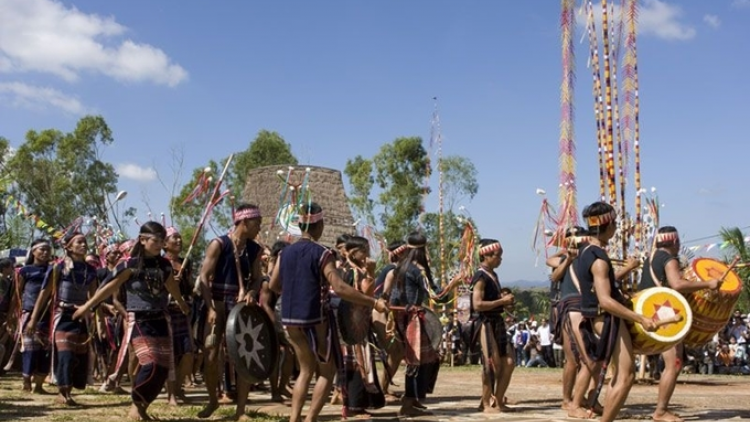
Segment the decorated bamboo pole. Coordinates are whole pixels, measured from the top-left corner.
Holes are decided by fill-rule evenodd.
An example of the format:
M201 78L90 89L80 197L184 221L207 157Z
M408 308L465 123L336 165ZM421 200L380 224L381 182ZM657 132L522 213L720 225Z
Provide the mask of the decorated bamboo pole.
M564 220L572 224L577 223L576 170L574 123L574 108L573 103L575 75L574 39L575 19L575 0L561 0L562 11L560 16L562 51L562 78L560 99L561 113L559 146L560 150L560 177L559 196L560 208L566 207L566 215L562 216Z
M233 154L231 154L227 160L220 176L216 183L214 189L208 199L203 213L189 245L188 249L184 257L184 261L188 260L196 243L212 209L216 204L217 200L219 197L219 191L233 158ZM181 276L185 266L181 266L179 271L177 277ZM196 288L197 286L197 277L196 279Z
M627 186L627 168L628 164L627 159L627 148L623 139L620 122L619 92L618 73L619 42L616 41L621 37L615 37L614 27L610 32L610 37L612 48L612 59L611 76L613 112L612 112L614 124L613 128L615 141L617 145L617 175L619 178L619 193L620 217L621 221L620 230L620 257L624 258L627 256L629 245L629 222L627 218L626 188ZM618 33L622 27L622 18L618 24ZM610 9L610 16L612 16L614 21L614 14L612 9Z
M624 68L626 73L625 80L626 129L625 133L626 139L633 139L634 162L634 188L636 192L635 203L635 236L636 250L640 251L643 246L643 242L642 193L641 177L639 111L639 99L637 53L636 37L637 33L636 23L637 19L637 0L628 0L626 15L628 23L628 32L626 46L625 64Z
M606 144L606 164L609 187L609 199L611 204L617 208L617 191L614 158L613 127L612 92L611 60L610 53L608 12L606 0L602 0L602 34L604 68L603 70L605 85L605 100Z
M598 42L596 34L596 28L594 16L594 8L591 0L587 4L587 33L589 41L589 58L593 81L594 108L594 112L596 123L596 133L598 148L598 153L600 184L600 197L602 201L606 201L606 188L605 153L606 149L605 142L605 124L603 106L603 99L601 79L598 50Z
M438 189L438 224L439 260L442 288L449 282L446 279L445 251L444 220L444 204L442 154L442 136L440 128L440 123L437 104L437 97L434 97L435 103L435 107L433 121L433 129L437 144Z

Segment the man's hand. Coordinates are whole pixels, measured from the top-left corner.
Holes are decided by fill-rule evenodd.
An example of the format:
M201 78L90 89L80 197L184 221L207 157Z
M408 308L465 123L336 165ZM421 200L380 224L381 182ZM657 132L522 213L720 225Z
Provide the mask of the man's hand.
M89 314L89 310L85 308L81 307L77 307L72 317L73 320L80 320L84 318Z
M723 284L723 280L716 279L712 279L708 281L707 280L708 288L708 289L713 290L719 290Z
M374 309L380 313L384 313L389 311L389 309L387 303L382 298L378 299L377 299L374 305Z
M656 331L658 327L657 326L655 322L651 319L644 316L642 316L641 319L640 323L646 331L651 332Z
M242 301L244 301L246 305L251 306L256 306L257 304L255 298L255 293L252 289L246 293L242 299Z

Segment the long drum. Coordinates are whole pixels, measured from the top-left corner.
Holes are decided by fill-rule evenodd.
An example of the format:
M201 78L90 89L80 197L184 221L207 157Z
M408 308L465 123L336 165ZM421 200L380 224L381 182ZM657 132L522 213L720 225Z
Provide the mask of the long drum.
M632 299L632 310L636 313L656 321L661 321L680 318L679 321L663 325L653 332L646 331L639 323L628 323L632 341L634 353L648 355L659 354L670 349L684 339L690 330L693 319L693 313L687 300L678 292L672 289L663 287L654 287L637 292Z
M686 271L685 278L694 282L701 283L713 279L717 279L727 274L719 290L715 291L707 289L696 291L686 296L694 315L693 328L684 340L684 344L689 347L700 347L711 341L714 336L725 327L740 296L742 288L742 281L734 271L727 272L728 266L722 262L711 258L696 258L690 268Z

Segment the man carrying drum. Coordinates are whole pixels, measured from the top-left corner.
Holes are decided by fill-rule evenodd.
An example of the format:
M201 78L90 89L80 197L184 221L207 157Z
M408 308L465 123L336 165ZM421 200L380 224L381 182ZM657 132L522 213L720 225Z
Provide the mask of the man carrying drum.
M645 262L641 280L639 290L655 287L667 287L675 290L684 295L703 289L718 290L721 286L721 280L714 279L699 283L689 281L683 278L680 271L678 255L680 248L680 239L676 228L671 226L660 227L656 236L655 248L650 258ZM668 410L669 402L674 391L677 379L681 370L683 353L683 345L680 343L661 354L664 361L664 367L659 384L657 405L652 417L653 421L674 422L683 422L682 418Z
M604 248L616 232L616 215L613 206L603 202L596 202L583 209L583 218L587 222L590 246L581 252L578 259L573 264L581 289L581 312L584 319L581 325L581 333L586 345L585 352L594 363L602 365L596 392L589 397L590 403L594 403L602 385L608 364L611 360L617 374L612 380L601 417L602 422L613 421L626 399L634 380L634 357L631 339L625 320L641 324L647 331L654 331L657 327L656 323L650 319L636 313L624 305L625 299L617 287L615 274L611 261ZM588 364L582 366L581 370L588 369L594 375L594 368L588 368ZM586 417L587 415L578 416L569 414L574 417Z

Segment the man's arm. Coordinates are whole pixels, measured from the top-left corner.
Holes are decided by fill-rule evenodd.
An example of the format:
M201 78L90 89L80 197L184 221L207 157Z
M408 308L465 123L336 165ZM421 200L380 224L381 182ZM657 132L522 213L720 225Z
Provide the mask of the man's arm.
M211 291L209 283L214 278L215 270L221 250L221 244L218 240L214 240L209 243L201 268L200 275L200 281L202 285L201 291L205 304L209 310L213 310L214 308Z
M613 315L636 323L640 323L644 328L655 327L654 322L644 316L638 314L616 301L612 296L609 277L609 264L601 259L596 259L591 269L594 280L594 287L600 307L605 311Z

